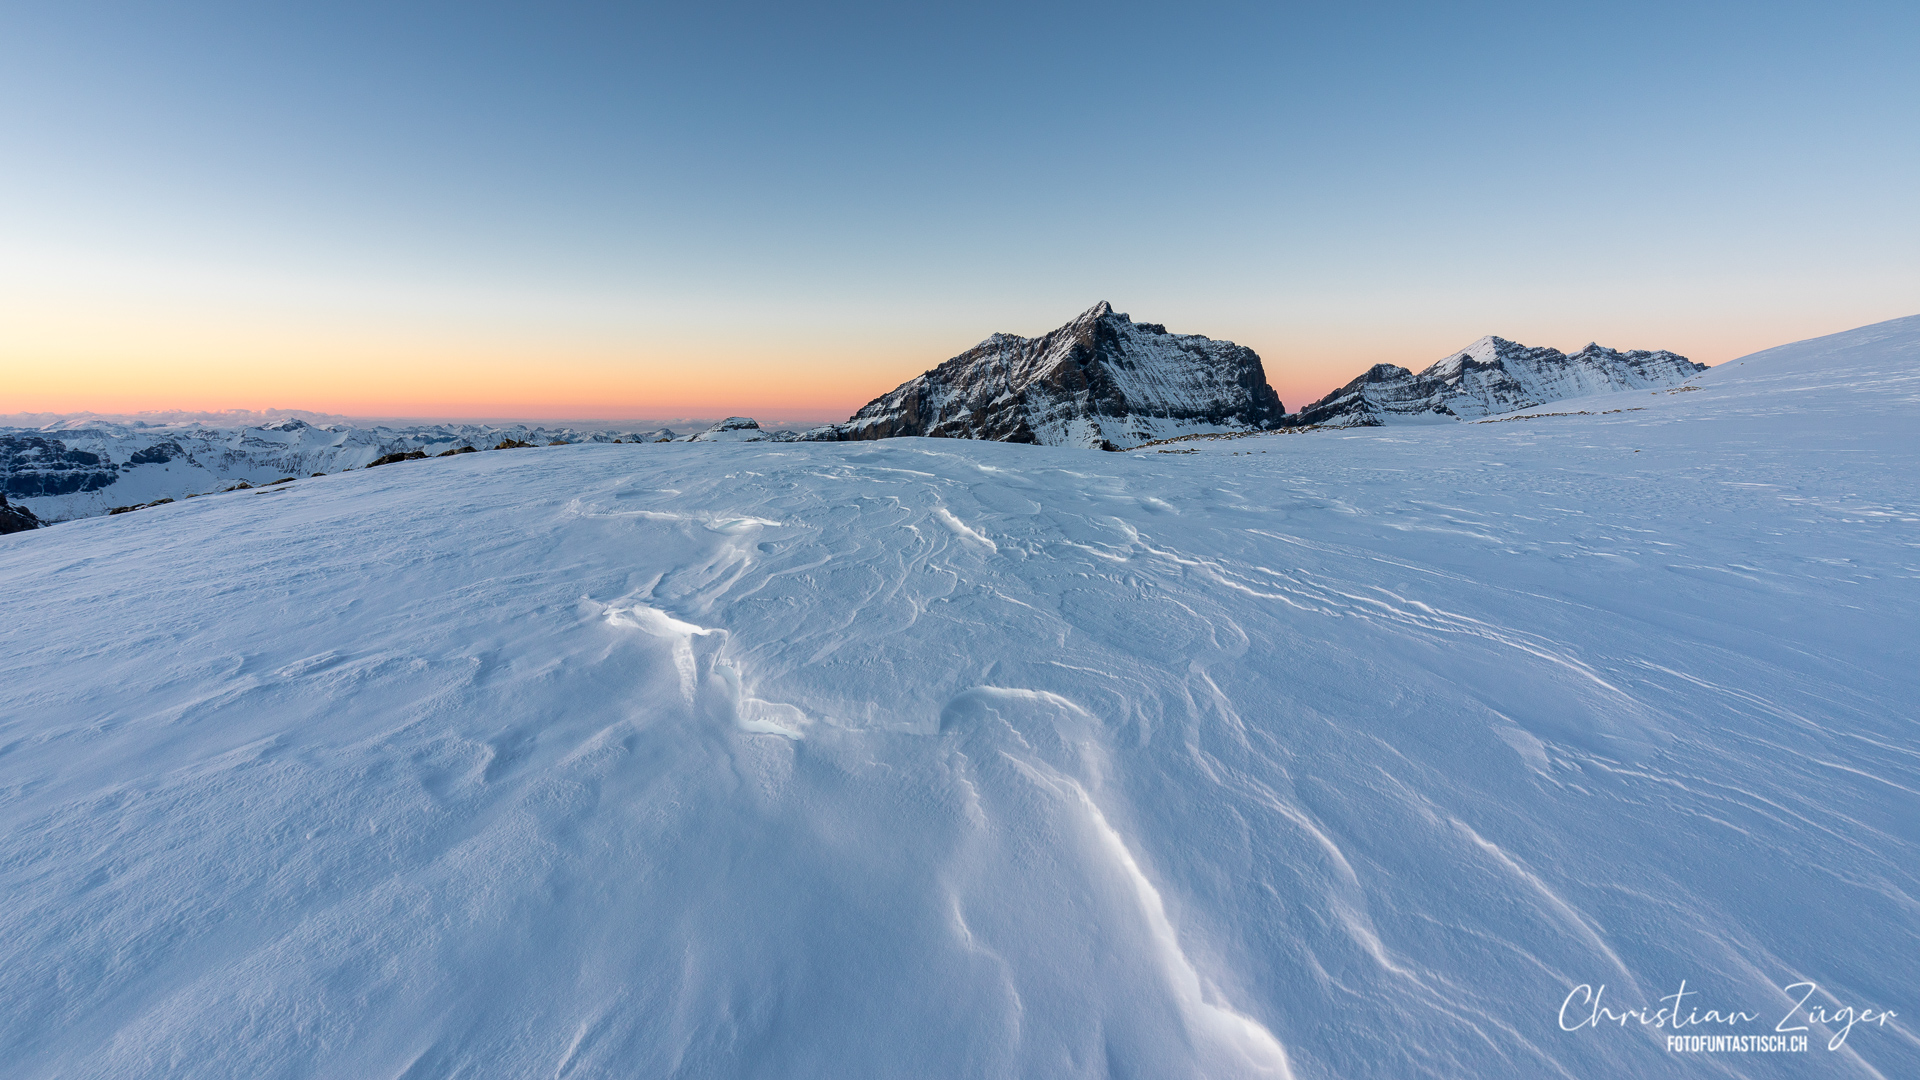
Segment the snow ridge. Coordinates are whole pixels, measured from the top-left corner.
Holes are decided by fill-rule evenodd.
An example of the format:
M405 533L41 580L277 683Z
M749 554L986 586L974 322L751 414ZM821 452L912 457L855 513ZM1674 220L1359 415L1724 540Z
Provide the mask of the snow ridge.
M1161 324L1136 323L1103 301L1061 328L1036 338L996 333L974 348L905 383L868 404L847 421L803 433L807 441L855 441L907 436L949 437L1117 450L1183 434L1264 429L1279 426L1285 409L1267 382L1260 357L1251 349L1198 335L1169 334Z
M1497 336L1486 336L1416 374L1398 365L1378 364L1327 397L1306 407L1289 419L1298 426L1378 426L1389 423L1458 421L1513 411L1564 399L1625 390L1675 386L1708 368L1669 351L1619 351L1592 343L1570 356L1552 348L1526 346Z

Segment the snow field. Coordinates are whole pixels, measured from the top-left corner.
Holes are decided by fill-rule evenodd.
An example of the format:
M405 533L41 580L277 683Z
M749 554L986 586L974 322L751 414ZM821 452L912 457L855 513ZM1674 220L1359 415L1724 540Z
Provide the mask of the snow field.
M1716 368L1689 390L1557 402L1513 422L1258 436L1165 455L955 442L578 446L410 463L62 525L0 542L0 882L0 1073L95 1076L1900 1076L1920 1071L1914 949L1920 942L1920 758L1912 724L1920 692L1919 325ZM1653 1007L1683 979L1713 1006L1786 1013L1785 985L1813 978L1827 1001L1903 1012L1830 1052L1735 1056L1668 1053L1660 1031L1560 1029L1555 1014L1574 985L1605 983L1621 1007Z

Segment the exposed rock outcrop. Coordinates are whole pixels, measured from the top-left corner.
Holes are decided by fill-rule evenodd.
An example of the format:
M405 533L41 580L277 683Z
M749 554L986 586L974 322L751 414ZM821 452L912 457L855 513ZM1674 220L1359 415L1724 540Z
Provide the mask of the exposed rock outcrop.
M1123 448L1182 434L1270 428L1281 425L1285 409L1268 383L1260 357L1251 349L1201 336L1170 334L1159 324L1137 323L1102 301L1062 328L1033 339L1000 333L870 403L847 421L803 433L804 440L861 440L905 436L949 437L1102 448Z
M4 494L0 492L0 535L40 528L42 524L31 511L23 507L10 506Z
M390 453L380 457L367 464L365 468L372 468L412 460L424 459L428 455L422 450Z
M177 501L171 498L163 498L149 503L145 503L112 508L108 512L108 516L120 515L156 506L170 504Z

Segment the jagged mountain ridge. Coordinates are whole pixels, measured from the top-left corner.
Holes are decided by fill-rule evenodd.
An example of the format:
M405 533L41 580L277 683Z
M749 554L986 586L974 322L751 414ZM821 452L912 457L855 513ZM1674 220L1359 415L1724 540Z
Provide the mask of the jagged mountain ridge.
M1103 301L1059 329L1035 338L996 333L977 346L875 399L844 423L817 428L801 436L811 441L852 441L907 436L946 437L1084 447L1123 448L1182 434L1269 428L1281 425L1285 409L1267 382L1262 362L1253 349L1196 335L1171 334L1160 324L1136 323Z
M1624 390L1675 386L1708 368L1664 349L1620 351L1591 343L1571 356L1553 348L1527 346L1496 336L1488 336L1416 373L1396 365L1380 364L1288 419L1295 426L1379 426L1387 423L1459 421L1523 409L1558 400Z

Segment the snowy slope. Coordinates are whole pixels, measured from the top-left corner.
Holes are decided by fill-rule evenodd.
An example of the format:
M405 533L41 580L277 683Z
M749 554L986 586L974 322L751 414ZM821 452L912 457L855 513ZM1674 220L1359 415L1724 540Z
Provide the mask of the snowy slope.
M1623 392L1557 415L1447 426L1279 433L1116 455L962 440L567 446L400 464L0 537L0 1000L0 1070L13 1077L696 1076L1898 1077L1920 1075L1920 739L1920 319L1723 364L1684 391ZM1659 1030L1560 1028L1568 994L1603 983L1608 1007L1654 1009L1685 980L1688 1007L1756 1013L1736 1034L1766 1034L1795 1007L1784 986L1817 981L1811 1006L1895 1009L1892 1025L1810 1024L1810 1050L1775 1054L1669 1053Z
M1405 423L1443 423L1509 412L1560 400L1623 390L1676 386L1708 368L1667 351L1618 351L1592 343L1570 356L1552 348L1530 347L1490 335L1416 374L1397 365L1379 364L1290 419L1293 424L1342 427Z
M803 439L838 441L920 436L978 439L1096 448L1127 448L1149 441L1189 434L1271 428L1279 423L1285 409L1268 384L1260 358L1251 349L1197 335L1170 334L1159 324L1137 323L1102 301L1059 329L1033 339L997 333L969 351L905 383L862 408L849 421L805 432Z
M258 485L289 476L298 478L362 467L386 454L419 450L435 453L458 446L490 447L507 438L542 446L557 439L565 442L673 438L673 432L590 431L522 425L501 426L462 424L403 427L310 424L296 417L257 425L233 427L197 423L155 424L93 421L44 429L0 428L0 490L43 519L53 522L103 514L112 508L220 490L239 480Z

